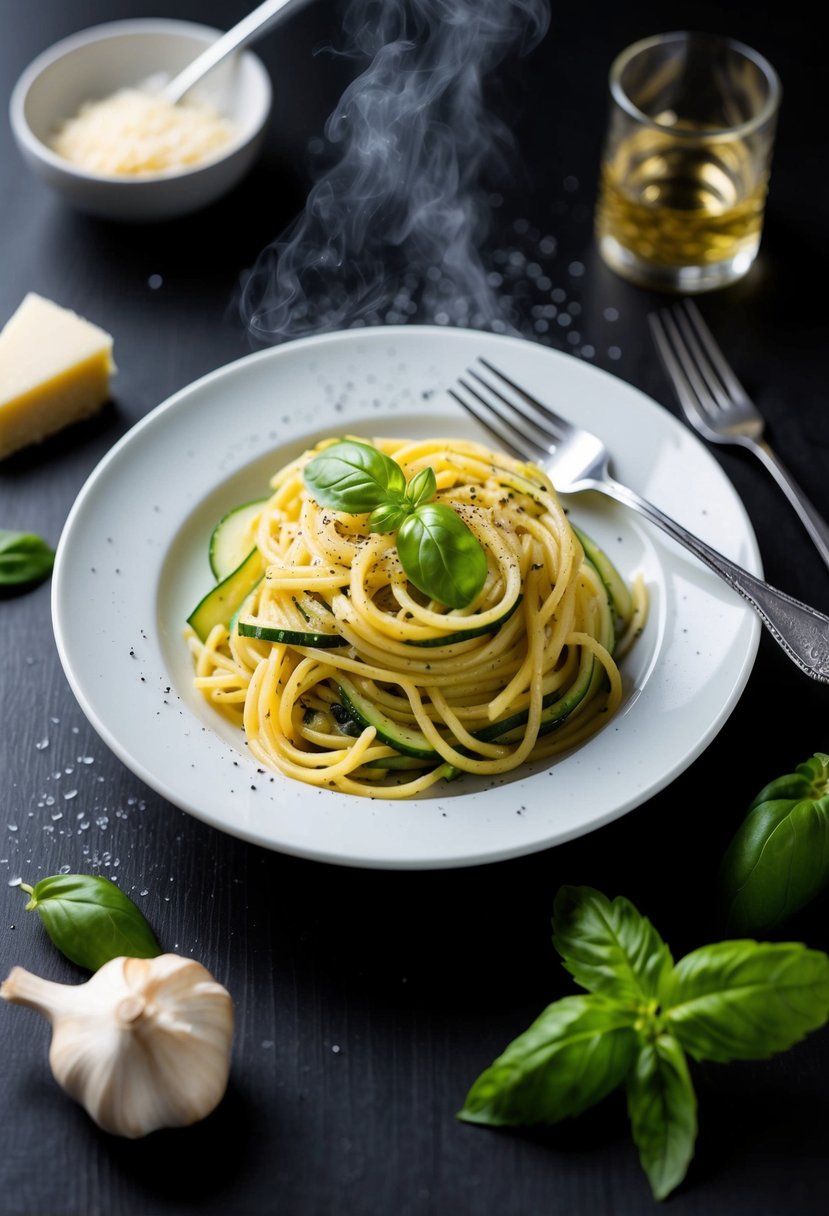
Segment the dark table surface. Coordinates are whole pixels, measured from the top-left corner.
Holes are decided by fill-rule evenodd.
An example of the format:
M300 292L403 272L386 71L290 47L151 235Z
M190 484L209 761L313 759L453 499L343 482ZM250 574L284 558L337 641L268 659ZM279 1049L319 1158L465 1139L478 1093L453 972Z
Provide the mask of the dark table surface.
M103 1134L54 1084L47 1065L48 1027L25 1011L3 1008L0 1117L0 1210L11 1213L243 1213L526 1216L619 1216L655 1211L618 1095L572 1123L546 1132L487 1131L455 1119L470 1082L547 1003L574 990L551 950L549 923L554 895L562 883L584 883L630 899L660 927L676 955L722 935L712 899L717 861L752 797L765 782L829 746L829 691L800 674L764 631L754 671L735 710L706 751L667 789L620 820L584 838L526 858L456 871L387 873L331 866L269 852L218 832L164 801L111 754L82 714L64 675L53 641L48 583L25 595L3 598L0 854L2 972L14 964L69 983L85 976L56 952L14 884L68 869L110 876L142 906L164 948L196 956L232 991L237 1024L230 1088L218 1111L194 1128L127 1142ZM827 265L825 226L829 197L822 87L824 52L797 6L623 5L587 1L554 8L549 34L529 58L508 60L488 83L488 105L514 131L515 150L483 253L494 268L535 262L576 307L577 339L555 325L538 328L523 284L507 279L522 332L637 385L673 413L677 407L650 345L645 316L655 299L611 275L595 255L591 227L609 60L629 41L665 28L710 28L735 35L766 53L783 78L784 94L762 254L745 281L705 298L703 309L766 416L773 442L819 508L829 516L829 410L826 403ZM175 390L252 349L234 302L239 276L302 208L310 183L308 148L359 65L319 49L342 45L341 6L320 1L257 46L275 81L276 105L263 160L231 196L186 221L140 228L94 221L74 213L29 174L0 124L0 321L33 289L104 325L114 336L119 369L112 405L94 420L0 467L0 525L40 533L55 544L82 483L118 438ZM763 1063L694 1066L701 1134L687 1180L668 1203L679 1216L804 1215L826 1211L829 1035L820 1031L788 1053ZM228 27L251 6L240 0L1 0L0 95L7 98L20 71L40 50L77 29L121 16L171 15ZM748 508L769 581L829 611L829 575L767 473L747 455L721 448L714 453ZM779 936L829 948L825 898L801 913Z

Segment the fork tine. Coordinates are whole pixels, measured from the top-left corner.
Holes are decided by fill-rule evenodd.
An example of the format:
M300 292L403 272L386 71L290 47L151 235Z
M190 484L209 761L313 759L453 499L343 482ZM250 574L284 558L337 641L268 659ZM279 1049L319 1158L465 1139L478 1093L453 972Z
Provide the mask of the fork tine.
M718 412L727 410L733 402L726 387L720 380L704 349L701 345L693 326L690 314L686 315L678 305L673 314L667 318L667 325L672 331L674 344L677 354L694 386L701 403L716 421Z
M671 337L679 337L676 327L669 316L652 313L649 318L653 339L681 405L688 416L704 431L709 430L709 423L693 384L686 374L683 366L678 359L671 341ZM667 327L669 323L673 332L670 336Z
M719 383L713 370L707 361L686 320L681 315L668 312L664 314L664 326L671 342L674 354L693 390L700 408L715 424L721 411L728 408L729 400L723 386Z
M448 390L451 396L491 434L500 442L505 443L516 457L525 461L532 450L539 459L549 452L539 444L537 440L517 427L512 419L507 417L469 383L461 378L458 383L488 411L484 416L478 409L453 389ZM516 440L509 438L510 433Z
M472 405L468 402L453 389L449 388L448 393L461 407L464 411L474 418L496 441L504 446L515 456L520 459L525 459L516 445L504 434L494 426Z
M727 390L734 396L746 396L745 389L734 373L712 333L703 318L696 304L690 300L685 300L684 312L693 328L698 340L705 352L710 364L714 366Z
M499 408L498 412L505 421L509 419L519 419L526 422L542 445L548 445L552 442L559 442L562 436L551 429L546 429L520 405L508 397L495 386L491 384L474 370L470 368L468 372L484 389L505 406L509 412L506 416ZM533 401L527 394L516 386L516 390L525 400ZM529 437L518 431L522 438ZM494 408L490 403L489 408Z
M549 422L552 432L551 437L559 441L564 439L572 430L571 424L559 416L547 405L531 395L528 391L516 383L486 359L480 356L478 361L493 374L506 384L522 399L534 408Z

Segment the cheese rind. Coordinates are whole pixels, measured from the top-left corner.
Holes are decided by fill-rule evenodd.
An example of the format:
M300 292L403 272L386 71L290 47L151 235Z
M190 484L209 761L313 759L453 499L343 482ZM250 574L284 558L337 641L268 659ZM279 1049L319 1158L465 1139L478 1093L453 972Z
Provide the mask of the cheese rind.
M71 424L95 414L110 397L110 375L116 370L112 355L113 339L106 331L72 312L34 293L29 293L0 333L0 459L44 439Z

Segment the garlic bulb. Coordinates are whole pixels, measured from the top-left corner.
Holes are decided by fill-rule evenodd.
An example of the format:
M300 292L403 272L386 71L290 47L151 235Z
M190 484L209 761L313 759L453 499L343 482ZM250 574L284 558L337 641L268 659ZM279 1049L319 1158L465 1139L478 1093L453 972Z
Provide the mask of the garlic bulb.
M146 959L119 957L103 965L85 984L67 985L48 981L15 966L0 987L0 998L37 1010L53 1024L49 1061L57 1082L84 1107L97 1124L106 1131L134 1139L161 1128L187 1126L205 1117L218 1105L227 1087L233 1031L233 1007L230 995L199 962L172 954Z

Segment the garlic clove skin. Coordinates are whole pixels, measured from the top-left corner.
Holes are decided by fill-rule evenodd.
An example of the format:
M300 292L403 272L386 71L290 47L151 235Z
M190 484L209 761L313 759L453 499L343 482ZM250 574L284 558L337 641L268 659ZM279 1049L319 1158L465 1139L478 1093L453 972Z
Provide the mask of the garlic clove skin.
M63 985L42 979L16 966L0 988L0 998L38 1010L53 1024L49 1058L55 1079L89 1114L104 1131L134 1139L156 1130L190 1125L209 1115L223 1098L229 1077L234 1018L232 998L199 962L170 953L149 959L117 958L104 965L83 985Z

